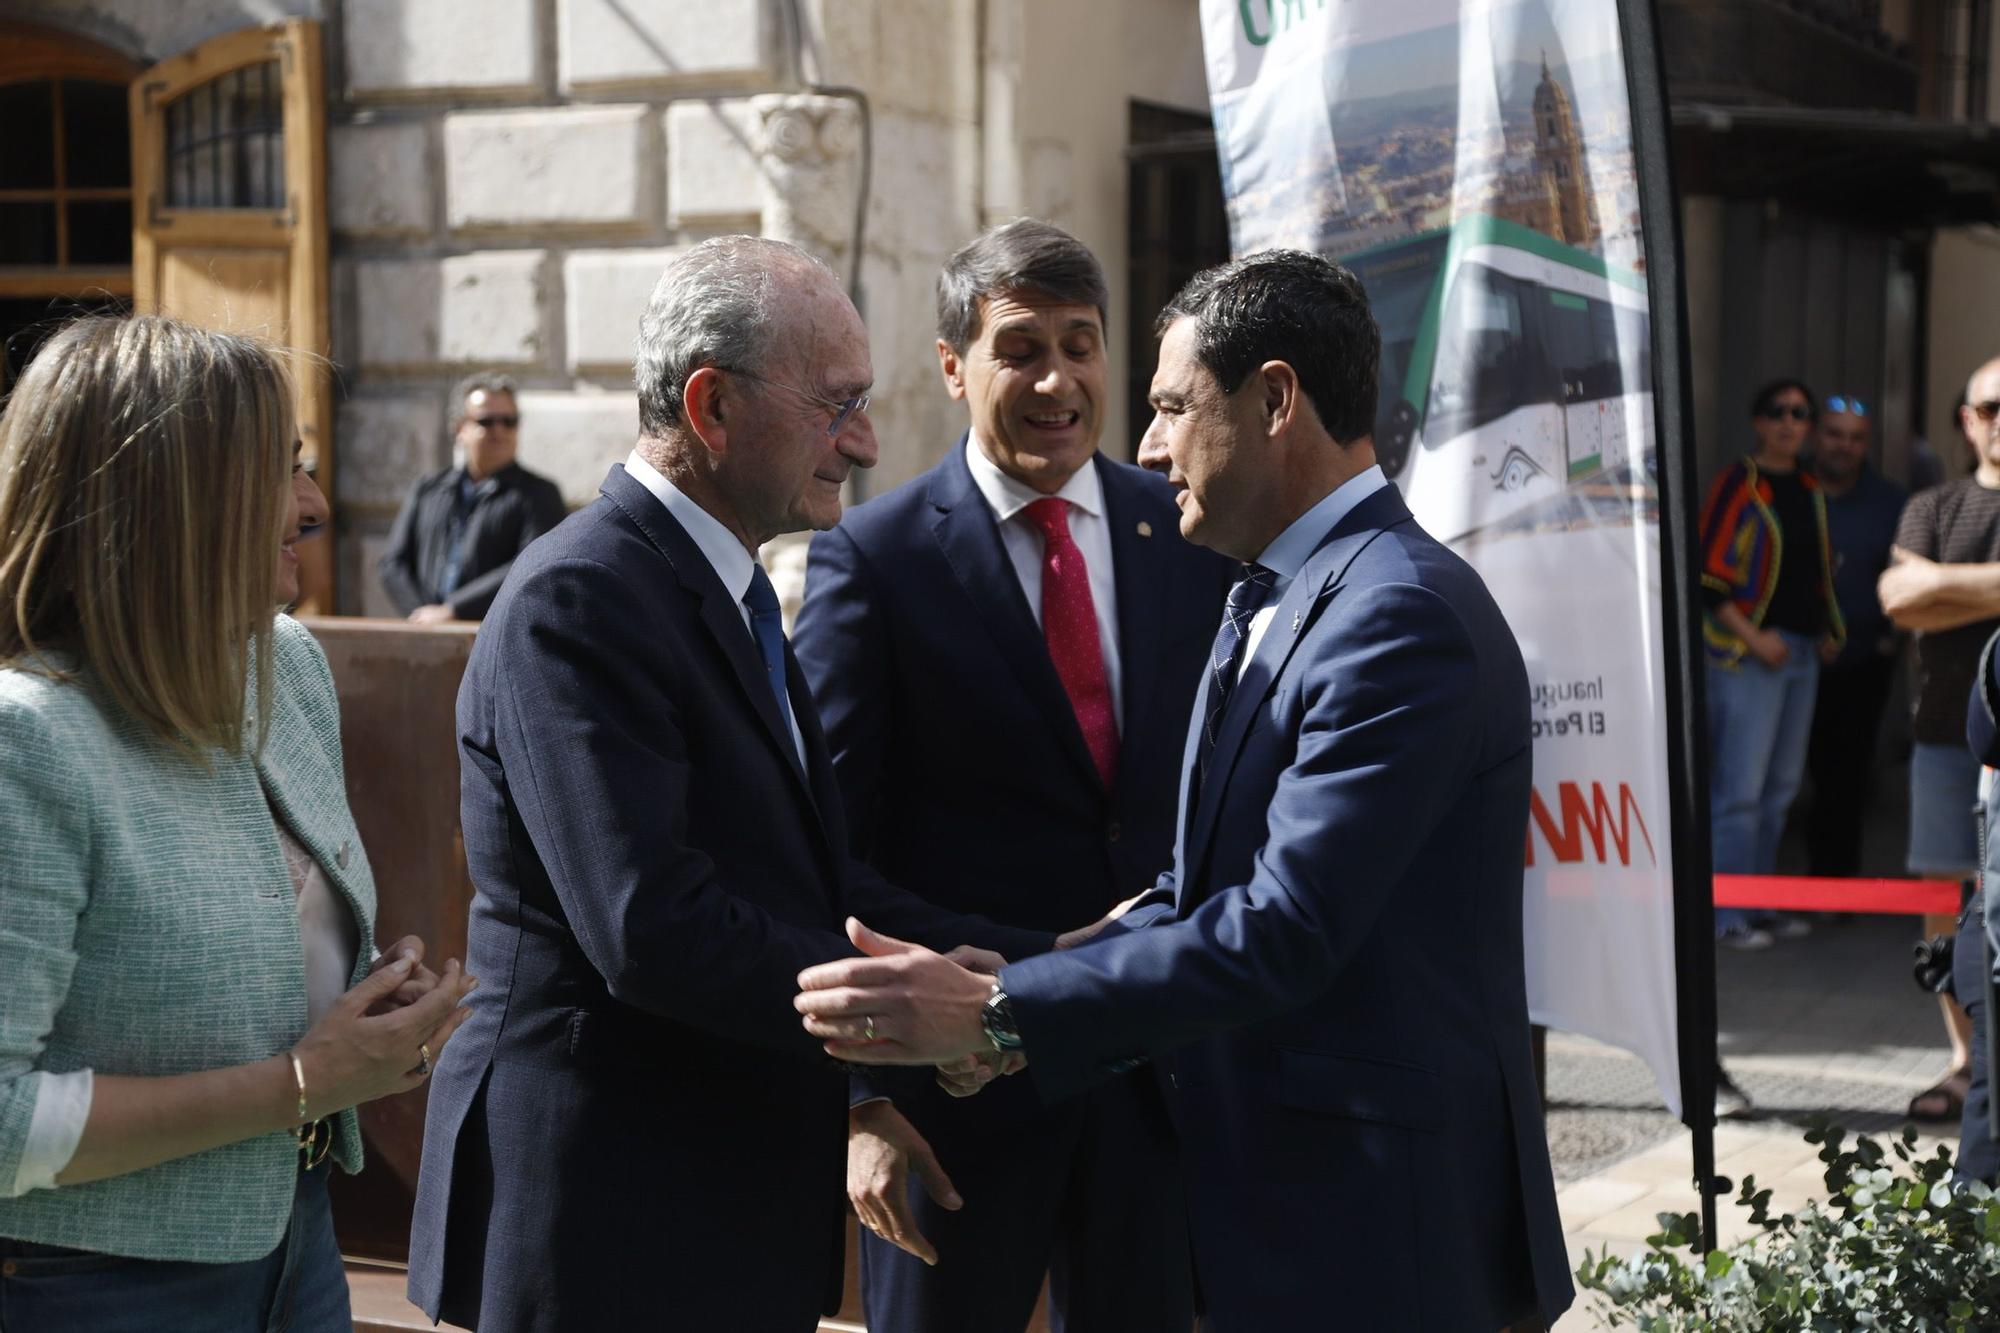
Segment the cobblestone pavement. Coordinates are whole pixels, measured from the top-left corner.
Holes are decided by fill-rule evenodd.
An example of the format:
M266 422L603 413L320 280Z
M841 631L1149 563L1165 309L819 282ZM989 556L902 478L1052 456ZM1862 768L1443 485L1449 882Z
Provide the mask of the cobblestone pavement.
M1718 958L1719 1049L1730 1074L1755 1103L1752 1114L1717 1126L1717 1171L1737 1181L1753 1172L1781 1210L1824 1195L1821 1163L1801 1135L1809 1118L1820 1112L1853 1129L1883 1137L1900 1131L1908 1100L1944 1070L1949 1054L1936 1001L1916 988L1909 972L1917 919L1868 915L1815 924L1813 936L1757 953L1721 952ZM1590 1251L1639 1252L1658 1212L1695 1210L1690 1132L1664 1110L1650 1073L1634 1056L1590 1040L1552 1032L1548 1038L1549 1135L1572 1268ZM1718 1229L1725 1243L1746 1233L1740 1213L1726 1198L1718 1205ZM1603 1327L1585 1300L1558 1326L1565 1333ZM1940 1140L1956 1147L1957 1126L1920 1123L1924 1151Z

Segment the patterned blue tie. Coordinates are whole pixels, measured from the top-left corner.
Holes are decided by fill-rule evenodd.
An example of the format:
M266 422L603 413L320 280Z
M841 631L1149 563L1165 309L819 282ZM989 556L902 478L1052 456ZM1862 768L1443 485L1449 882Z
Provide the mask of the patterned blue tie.
M1215 747L1220 721L1238 678L1252 620L1275 586L1278 576L1273 570L1246 561L1242 573L1227 594L1223 618L1212 650L1197 781L1204 775Z
M742 599L750 614L750 623L766 668L767 680L774 693L788 738L793 719L786 683L785 642L778 597L762 565L754 563L752 580Z

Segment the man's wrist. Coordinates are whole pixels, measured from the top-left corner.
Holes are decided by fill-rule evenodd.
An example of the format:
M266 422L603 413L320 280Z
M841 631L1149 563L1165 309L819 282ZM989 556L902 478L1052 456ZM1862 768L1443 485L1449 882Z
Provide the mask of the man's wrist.
M1011 1001L1000 982L996 980L981 1010L981 1026L988 1043L997 1054L1021 1051L1022 1038L1012 1010Z

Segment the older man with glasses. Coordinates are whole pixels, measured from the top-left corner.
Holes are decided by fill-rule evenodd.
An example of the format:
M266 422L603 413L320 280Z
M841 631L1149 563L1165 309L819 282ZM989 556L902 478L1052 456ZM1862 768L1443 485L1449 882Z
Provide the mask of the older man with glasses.
M1981 365L1969 379L1958 422L1976 458L1974 474L1916 494L1904 509L1889 567L1879 582L1881 605L1897 626L1915 631L1918 668L1913 711L1909 867L1914 874L1970 880L1979 860L1974 814L1979 766L1964 744L1963 717L1984 642L2000 625L2000 357ZM1962 1010L1944 996L1952 1049L1951 1065L1943 1078L1913 1099L1908 1110L1915 1119L1951 1120L1961 1113L1970 1061L1970 1029ZM1949 917L1926 919L1926 932L1951 929Z
M874 465L878 450L864 401L874 372L866 327L830 270L794 245L742 236L712 238L677 254L664 270L641 323L635 371L640 435L592 503L520 559L473 646L458 704L465 858L476 886L467 954L484 982L470 1017L434 1071L410 1257L410 1295L430 1315L464 1327L532 1333L663 1328L808 1333L840 1294L847 1076L800 1027L789 1002L803 968L853 954L842 920L888 914L898 935L1023 957L1051 947L1055 932L1013 929L929 907L853 860L830 749L758 551L779 533L834 526L851 469Z
M379 570L383 585L399 612L416 624L483 619L515 559L528 544L561 522L567 511L557 485L517 464L519 415L513 379L488 370L462 379L452 398L460 407L453 427L455 459L450 467L419 479L410 490L394 524Z

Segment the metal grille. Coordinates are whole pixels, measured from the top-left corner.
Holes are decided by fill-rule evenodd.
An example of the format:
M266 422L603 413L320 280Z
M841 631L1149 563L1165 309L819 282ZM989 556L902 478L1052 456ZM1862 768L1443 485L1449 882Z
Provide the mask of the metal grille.
M225 74L192 90L166 107L166 201L169 208L276 210L285 206L284 149L278 61L270 60Z

